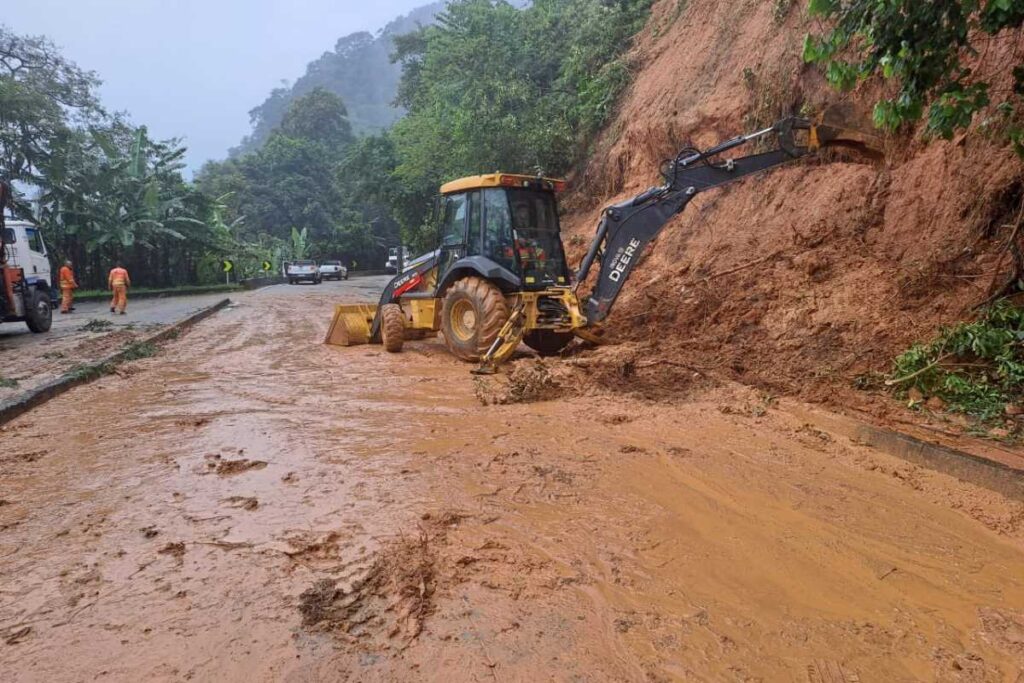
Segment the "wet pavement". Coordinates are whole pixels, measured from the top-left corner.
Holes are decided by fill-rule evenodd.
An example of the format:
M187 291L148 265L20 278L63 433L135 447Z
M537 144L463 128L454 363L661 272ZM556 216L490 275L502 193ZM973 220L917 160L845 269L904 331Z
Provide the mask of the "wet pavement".
M334 302L370 301L379 282L355 280L316 287L279 287L253 292L126 372L74 390L11 423L0 434L0 667L4 680L489 681L579 680L1018 681L1024 668L1024 514L1021 504L819 432L739 387L712 388L684 402L646 402L598 392L552 402L482 407L467 366L449 357L438 339L410 343L396 356L376 346L337 348L320 345Z
M83 364L95 362L143 338L226 298L241 302L252 293L246 291L188 296L130 299L127 314L110 314L108 301L79 302L72 314L61 314L55 310L51 331L41 334L32 334L23 323L0 323L0 380L0 401L14 398ZM352 281L348 283L326 282L318 286L324 290L336 291L344 287L346 291L379 291L389 278L371 277Z

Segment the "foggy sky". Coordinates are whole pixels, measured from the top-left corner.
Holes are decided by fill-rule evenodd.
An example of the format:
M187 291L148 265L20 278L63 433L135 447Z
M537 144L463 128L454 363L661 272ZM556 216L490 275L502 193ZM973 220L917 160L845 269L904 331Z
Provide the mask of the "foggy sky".
M135 123L147 125L155 138L182 137L189 147L188 162L194 171L207 159L220 158L249 131L248 110L261 103L268 93L284 79L293 81L303 74L307 63L332 48L339 37L361 30L377 31L392 19L428 2L419 0L9 0L0 12L0 21L17 34L46 35L61 47L63 54L84 68L96 71L104 82L100 91L104 105L111 111L127 111Z

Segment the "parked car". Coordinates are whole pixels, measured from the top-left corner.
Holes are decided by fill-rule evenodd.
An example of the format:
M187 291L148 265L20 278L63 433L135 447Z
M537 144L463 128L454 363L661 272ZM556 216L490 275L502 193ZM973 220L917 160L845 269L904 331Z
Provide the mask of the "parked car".
M332 279L339 280L348 280L348 273L347 269L340 260L327 260L320 264L319 270L322 280Z
M322 278L317 263L311 260L297 260L289 263L286 270L286 274L289 284L296 284L299 282L307 281L316 284L320 284Z

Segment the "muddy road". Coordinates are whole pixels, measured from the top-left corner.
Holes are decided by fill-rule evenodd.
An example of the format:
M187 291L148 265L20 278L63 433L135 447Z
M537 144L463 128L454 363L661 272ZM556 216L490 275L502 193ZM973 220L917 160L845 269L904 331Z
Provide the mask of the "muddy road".
M374 280L315 287L278 287L253 293L126 371L74 390L9 424L0 434L0 678L6 681L160 680L237 681L560 681L725 680L864 681L1019 681L1024 665L1024 511L1020 504L817 431L739 387L714 388L672 405L597 393L553 402L484 407L476 399L468 368L443 352L439 340L411 343L396 357L376 347L331 348L320 345L333 302L369 299Z

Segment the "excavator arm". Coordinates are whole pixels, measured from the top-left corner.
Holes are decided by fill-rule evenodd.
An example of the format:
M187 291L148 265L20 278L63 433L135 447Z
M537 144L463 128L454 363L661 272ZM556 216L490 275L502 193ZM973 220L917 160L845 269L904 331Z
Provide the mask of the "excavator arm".
M631 199L606 208L589 249L576 275L577 289L585 282L593 267L598 264L599 270L593 289L583 305L588 325L595 325L606 318L648 243L655 238L672 218L681 212L697 194L772 168L814 152L822 147L839 146L854 147L873 155L864 135L794 116L779 121L769 128L728 140L704 151L688 147L661 167L664 184L648 189ZM724 158L724 153L764 138L775 136L776 148L770 151L736 158Z

